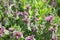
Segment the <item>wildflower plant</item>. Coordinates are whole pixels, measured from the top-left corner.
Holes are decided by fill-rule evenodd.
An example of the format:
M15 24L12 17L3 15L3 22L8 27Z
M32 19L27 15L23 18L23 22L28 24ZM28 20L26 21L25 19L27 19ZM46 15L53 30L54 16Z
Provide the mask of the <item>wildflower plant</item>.
M60 38L59 34L60 36L60 30L59 32L60 27L58 26L60 26L59 22L60 24L60 19L58 15L57 16L56 3L59 1L55 2L57 0L0 0L0 40L60 40L59 38Z

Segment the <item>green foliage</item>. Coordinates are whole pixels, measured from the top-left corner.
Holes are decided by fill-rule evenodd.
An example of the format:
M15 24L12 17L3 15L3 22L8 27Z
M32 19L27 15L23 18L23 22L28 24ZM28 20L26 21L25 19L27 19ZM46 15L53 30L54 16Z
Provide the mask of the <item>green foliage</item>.
M60 38L59 34L60 36L60 30L59 32L60 28L60 23L59 25L60 19L58 15L57 16L57 11L54 6L53 8L51 5L52 1L51 0L45 1L47 0L11 0L13 1L9 0L1 0L0 3L0 22L2 25L3 26L6 28L6 32L5 32L3 37L0 37L0 40L17 40L15 39L16 35L15 37L14 33L12 38L10 38L10 33L9 28L14 28L15 29L13 33L16 31L18 31L23 33L23 38L19 37L18 40L25 40L26 37L31 35L34 34L35 35L34 40L52 40L52 34L51 30L48 29L50 28L54 28L54 24L57 24L58 25L57 30L58 31L54 33L57 35L58 39L59 40L60 40L59 38ZM49 17L46 21L47 16L48 18L50 15L54 17L53 18L52 22L48 22L47 20L49 20ZM56 0L57 6L58 4L57 8L59 8L60 6L59 5L60 1L58 0L57 2ZM37 29L32 29L32 28L36 28ZM42 25L44 26L39 26ZM19 15L19 13L20 13L20 14ZM27 14L24 14L25 13ZM1 25L0 24L0 26L1 26ZM0 29L0 31L1 31L1 30Z

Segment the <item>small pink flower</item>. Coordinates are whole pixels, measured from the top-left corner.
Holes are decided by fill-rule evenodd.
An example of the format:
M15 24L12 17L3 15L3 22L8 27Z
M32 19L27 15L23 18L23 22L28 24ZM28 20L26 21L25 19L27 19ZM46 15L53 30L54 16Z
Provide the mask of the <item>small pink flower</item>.
M52 40L58 40L56 35L53 31L52 36Z
M58 40L56 35L55 37L54 35L54 39L53 37L52 40Z
M6 29L4 28L6 27L1 27L0 29L0 33L4 33Z
M32 27L32 31L35 32L37 31L37 28L36 27Z
M55 0L52 0L52 5L51 3L52 7L55 7Z
M53 3L55 0L52 0Z
M18 12L18 15L23 15L23 12Z
M18 10L16 9L14 13L16 16L18 14Z
M49 31L53 32L57 31L53 28L48 28Z
M28 4L26 7L26 9L31 9L31 6Z
M23 33L18 31L16 31L14 32L16 40L18 40L19 37L23 37Z
M52 2L51 6L52 4L52 7L55 7L55 2Z
M0 30L0 36L1 38L6 29L3 27L1 27Z
M49 16L45 18L46 21L51 22L53 18L53 16Z
M40 19L36 17L35 20L38 21Z
M25 11L23 12L24 16L28 16L28 12Z
M16 40L18 40L18 38L20 37L16 36Z
M23 18L25 19L21 19L26 23L28 23L29 19L28 21L28 18Z
M16 31L15 34L15 36L23 37L23 36L22 32L20 32Z
M27 40L34 40L34 36L36 35L30 35L32 36L28 36L24 39Z

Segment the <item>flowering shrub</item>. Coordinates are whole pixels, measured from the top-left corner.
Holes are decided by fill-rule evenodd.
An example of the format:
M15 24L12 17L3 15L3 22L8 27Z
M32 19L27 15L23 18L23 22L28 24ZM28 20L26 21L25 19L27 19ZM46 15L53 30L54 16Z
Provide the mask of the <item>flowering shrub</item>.
M59 4L59 3L57 0L55 3L55 0L0 0L0 40L60 40L60 30L59 32L60 27L58 26L60 26L59 22L60 24L60 19L58 14L57 13L57 8L59 7L56 7L56 3Z

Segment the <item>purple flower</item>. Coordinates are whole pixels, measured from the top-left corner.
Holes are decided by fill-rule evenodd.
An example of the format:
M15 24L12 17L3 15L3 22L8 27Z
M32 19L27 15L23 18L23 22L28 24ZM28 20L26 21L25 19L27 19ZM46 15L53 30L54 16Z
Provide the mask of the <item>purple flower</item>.
M28 12L24 11L23 14L24 12L24 16L28 16Z
M35 20L38 21L40 19L36 17Z
M53 3L55 0L52 0Z
M52 0L52 5L51 3L52 7L55 7L55 0Z
M18 40L19 37L23 37L23 33L18 31L16 31L14 32L16 39L17 40Z
M18 12L18 15L23 15L23 12Z
M31 7L29 4L26 6L26 10L27 8L28 10L32 8Z
M37 28L36 27L32 27L32 31L35 32L37 31Z
M16 31L15 34L15 36L22 37L23 37L23 36L22 32L20 32Z
M1 38L6 29L3 27L1 27L0 30L0 36Z
M18 15L18 10L16 9L14 13L16 15Z
M28 23L29 19L28 21L28 18L23 18L25 19L21 19L26 23Z
M52 40L58 40L56 35L53 31L52 34Z
M27 40L34 40L34 36L36 35L30 35L32 36L28 36L24 39Z
M4 28L6 27L1 27L0 29L0 33L4 33L6 29Z
M48 28L49 31L54 32L55 32L55 29L53 28Z
M45 18L46 21L51 22L53 18L53 16L49 16Z
M53 24L53 28L48 27L50 28L47 29L52 32L56 32L57 30L58 25L57 24Z
M58 36L55 36L51 39L54 40L58 40L57 37Z
M20 39L18 38L20 37L16 36L16 40Z
M52 2L51 6L52 4L52 7L55 7L55 2Z

